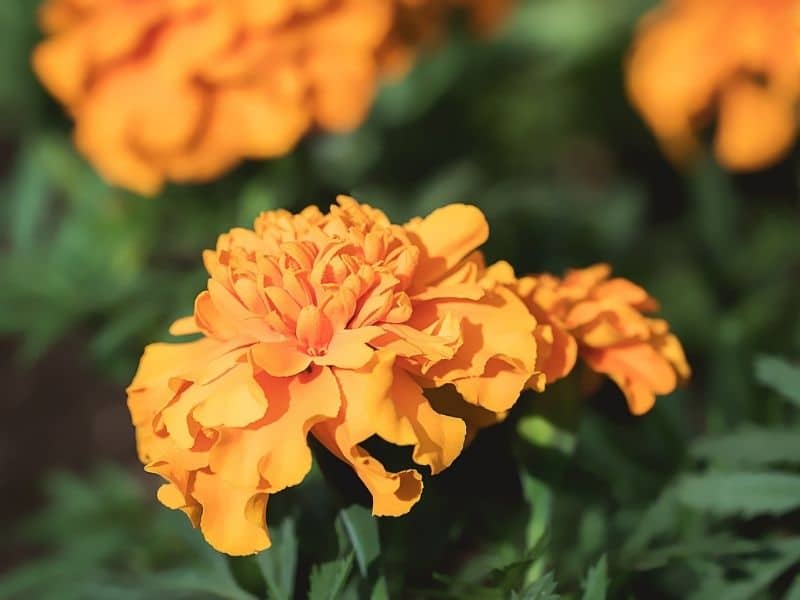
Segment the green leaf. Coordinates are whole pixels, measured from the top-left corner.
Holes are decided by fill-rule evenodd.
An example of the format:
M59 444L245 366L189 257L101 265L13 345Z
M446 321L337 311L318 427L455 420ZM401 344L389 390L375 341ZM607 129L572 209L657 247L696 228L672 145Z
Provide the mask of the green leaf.
M722 517L733 516L753 517L759 515L780 515L800 507L800 476L774 472L745 472L727 473L711 472L706 474L689 476L678 482L676 492L680 502L696 510L707 511Z
M378 579L373 588L370 596L370 600L389 600L388 582L385 576L378 577Z
M30 252L34 246L36 230L45 210L48 198L49 179L42 171L40 160L40 144L36 142L26 145L22 152L15 170L10 196L9 217L8 227L12 249L16 252L24 254Z
M337 600L339 592L341 591L345 584L352 568L353 558L353 553L349 553L346 557L329 562L313 566L311 573L308 600Z
M785 595L783 600L800 600L800 577L795 577L795 578L792 584Z
M605 600L608 585L607 566L607 561L605 555L594 566L589 569L584 584L584 592L581 600Z
M361 506L354 505L339 512L339 518L342 528L353 549L361 575L366 577L370 564L380 555L380 544L376 519L371 514L369 510Z
M726 600L750 600L754 598L761 598L760 593L767 589L773 582L796 563L800 557L800 540L793 538L772 544L772 556L766 559L758 558L739 561L735 565L736 577L730 580L725 578L723 570L710 567L708 574L701 574L702 585L689 596L689 600L704 600L708 598L720 598Z
M295 578L297 565L298 543L294 520L288 517L277 527L271 529L272 546L267 550L258 554L256 560L266 583L270 600L289 600L293 598Z
M756 378L762 383L778 392L794 404L800 406L800 368L781 358L769 356L761 356L756 359L755 364L755 370Z
M526 586L519 592L512 591L511 596L511 600L557 600L561 597L556 592L556 583L552 573L547 573L532 583Z
M199 597L216 598L228 600L253 600L253 596L238 587L232 577L226 577L217 572L204 572L196 568L185 568L157 575L145 581L163 594L169 592L169 597L175 597L175 594L183 593L190 596L186 597Z
M779 464L800 464L800 431L771 428L759 428L750 426L731 433L701 438L692 445L691 450L692 455L699 459L708 460L718 464L746 467L758 467Z

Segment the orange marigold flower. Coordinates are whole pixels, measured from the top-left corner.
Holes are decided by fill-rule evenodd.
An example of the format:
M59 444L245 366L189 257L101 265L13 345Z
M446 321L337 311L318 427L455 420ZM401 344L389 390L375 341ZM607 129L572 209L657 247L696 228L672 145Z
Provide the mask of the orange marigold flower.
M659 139L666 153L679 163L691 156L696 146L695 129L714 110L717 114L715 149L720 162L730 168L739 170L758 169L776 161L788 151L795 140L797 125L796 112L800 90L800 4L795 0L664 0L664 4L643 18L627 67L627 80L629 95Z
M46 0L39 17L47 37L34 52L34 69L47 88L66 106L76 122L75 143L109 181L149 195L155 193L165 181L208 180L245 158L265 158L286 154L313 125L330 130L348 130L361 122L372 100L378 75L377 52L390 30L395 0L137 0Z
M646 317L644 313L658 311L658 303L642 288L623 278L609 278L612 270L605 263L582 269L569 271L563 279L547 274L515 278L509 265L502 263L490 268L490 276L512 288L523 300L539 322L537 338L540 342L536 369L550 382L565 376L573 369L578 354L592 371L609 376L624 392L631 412L638 415L648 412L655 403L655 396L671 393L679 382L689 377L690 370L681 345L664 320Z
M391 474L359 444L376 435L393 444L413 446L413 460L436 473L449 466L462 450L467 430L463 419L436 411L424 392L437 387L458 395L462 406L451 406L453 415L466 408L501 415L511 407L534 372L536 359L535 320L517 295L491 279L476 248L486 240L489 228L480 210L468 205L450 205L401 226L391 224L384 213L342 196L326 215L313 206L296 215L281 210L264 213L256 220L254 230L236 229L220 236L215 251L206 251L203 259L210 276L207 288L196 298L194 314L173 324L174 334L201 333L200 340L183 343L159 343L148 346L128 391L128 404L136 430L139 454L147 470L166 478L157 498L170 508L183 510L216 549L231 554L249 554L270 546L264 510L270 495L301 482L311 467L308 433L353 469L372 495L374 515L403 515L418 501L422 490L421 475L413 469Z
M199 181L212 179L244 159L263 159L287 154L312 127L333 131L350 130L362 122L370 106L382 71L397 69L399 39L405 48L413 39L401 33L424 9L418 0L53 0L46 0L40 11L40 23L47 37L34 51L33 64L38 77L75 119L75 143L108 181L151 196L167 181ZM477 24L485 26L500 16L498 8L508 0L480 3L475 0L425 0L438 18L429 24L440 31L454 5L470 5Z

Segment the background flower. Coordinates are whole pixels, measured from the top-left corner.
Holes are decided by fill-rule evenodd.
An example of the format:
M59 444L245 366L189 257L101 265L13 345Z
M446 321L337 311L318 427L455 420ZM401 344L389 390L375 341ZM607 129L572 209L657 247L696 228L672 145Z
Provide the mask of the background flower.
M387 69L400 35L404 49L421 45L429 36L405 36L406 23L412 21L443 31L456 4L439 0L409 6L398 0L330 0L263 2L256 0L148 0L132 3L126 0L103 0L77 3L72 0L46 0L39 15L46 38L34 51L33 64L40 79L76 120L75 143L108 181L151 196L167 181L203 181L215 178L245 158L262 159L285 155L309 130L348 131L361 123L369 110L382 70ZM476 22L484 26L498 18L500 12L482 4L474 9Z
M800 64L798 24L800 9L796 0L668 0L642 19L627 66L627 81L630 97L659 139L666 153L676 161L683 162L696 152L696 130L716 116L715 151L719 160L729 168L737 170L759 169L774 163L788 152L795 140L797 127L796 109L800 92Z
M604 263L587 268L568 271L563 279L547 274L528 276L515 280L507 265L499 265L495 274L519 294L541 325L550 328L539 335L550 343L541 343L537 369L544 374L548 382L567 376L575 364L576 352L591 370L609 376L625 394L631 412L638 415L648 412L654 405L656 396L672 393L679 382L687 380L690 372L681 344L670 331L666 321L644 315L658 310L658 304L644 289L623 278L610 278L611 268Z
M253 230L235 229L219 238L216 251L207 251L203 258L210 277L207 289L196 298L194 316L174 323L173 334L203 333L198 342L148 345L129 390L129 405L137 434L139 454L147 469L167 479L157 495L166 507L182 509L216 549L231 554L249 554L270 546L263 516L269 496L301 482L311 468L311 453L305 437L310 433L334 455L350 465L373 496L373 515L402 516L419 500L423 484L417 470L390 472L360 444L375 435L393 444L413 446L413 460L435 474L449 466L464 448L466 429L463 419L436 412L423 390L452 385L464 403L501 414L513 405L535 368L534 318L514 295L488 278L476 248L488 238L488 225L478 208L451 204L402 227L392 225L383 213L342 196L326 215L313 206L296 215L280 210L260 215Z

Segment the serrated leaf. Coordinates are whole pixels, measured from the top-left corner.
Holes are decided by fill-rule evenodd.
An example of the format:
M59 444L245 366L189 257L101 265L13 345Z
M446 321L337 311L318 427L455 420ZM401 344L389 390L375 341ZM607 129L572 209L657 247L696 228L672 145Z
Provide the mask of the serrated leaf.
M755 371L756 377L760 382L776 391L793 403L800 406L800 368L784 359L771 356L762 356L755 359Z
M295 576L297 565L298 542L293 518L287 518L277 527L271 529L272 546L267 550L258 554L256 560L266 583L270 600L293 599Z
M313 566L311 573L308 600L337 600L338 595L343 588L346 582L352 568L353 558L353 553L349 553L346 557L329 562Z
M784 463L800 463L800 431L771 428L748 427L735 432L701 438L692 445L691 452L696 458L710 460L720 464L744 467L758 467Z
M361 575L365 577L371 564L380 555L380 544L376 518L372 516L369 510L359 505L354 505L340 511L339 518L344 532L353 550Z
M697 510L706 511L722 517L733 516L752 517L760 515L780 515L800 507L800 476L774 472L743 472L729 473L711 472L706 474L689 476L680 481L676 487L677 497L681 503Z
M584 584L584 592L581 600L605 600L608 585L607 562L605 555L594 566L589 569Z
M562 597L556 593L556 583L552 573L547 573L530 584L526 586L519 592L512 591L511 596L511 600L557 600Z

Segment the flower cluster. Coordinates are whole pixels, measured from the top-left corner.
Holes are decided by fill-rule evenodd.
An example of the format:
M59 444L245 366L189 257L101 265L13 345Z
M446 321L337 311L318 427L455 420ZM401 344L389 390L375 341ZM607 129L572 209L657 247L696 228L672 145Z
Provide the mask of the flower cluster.
M413 446L413 460L436 473L450 465L463 449L467 430L464 419L435 410L424 391L447 387L453 414L466 407L500 416L511 407L536 370L535 321L523 302L504 286L492 281L475 249L486 240L489 228L479 209L454 204L402 226L392 225L383 213L342 196L328 214L311 207L296 215L280 210L260 215L253 230L235 229L219 237L216 251L207 251L203 258L210 276L207 289L196 298L194 315L172 325L174 334L202 333L201 340L175 344L153 344L147 348L128 393L141 461L168 481L157 493L162 504L184 511L215 548L230 554L247 554L269 547L264 511L269 496L301 481L311 467L308 433L353 469L372 495L374 515L403 515L418 501L423 487L417 470L390 473L359 444L376 435L393 444Z
M478 429L502 420L525 388L539 389L572 371L578 353L594 370L610 375L623 389L635 414L649 410L656 395L670 392L680 377L689 374L679 343L663 322L641 316L656 305L644 291L626 280L609 279L605 265L570 273L562 280L547 275L517 278L506 262L487 267L478 248L488 238L488 222L475 206L451 204L401 226L393 225L382 212L342 196L327 214L312 206L295 215L282 210L262 213L252 229L234 229L220 236L215 250L203 254L209 277L207 289L197 296L193 315L175 322L172 334L202 334L197 341L154 344L147 347L128 391L128 404L136 430L139 454L147 470L166 479L157 496L167 507L183 510L216 549L233 555L253 553L270 546L264 513L269 496L302 481L312 464L308 435L350 466L372 495L374 515L398 516L407 512L420 499L423 478L415 468L391 473L360 444L375 435L392 444L413 447L412 460L435 474L451 465Z
M75 143L108 181L148 195L156 193L165 181L199 181L213 179L245 158L262 159L287 154L311 128L335 131L349 130L364 121L382 72L397 68L398 56L408 56L409 44L422 42L418 34L406 35L408 23L422 23L422 16L436 18L427 22L438 30L457 5L474 11L476 22L485 27L501 13L492 7L508 0L299 0L268 2L261 0L94 0L46 0L39 15L46 38L34 51L34 69L48 90L64 104L75 121Z
M676 336L672 334L666 321L648 317L643 314L658 310L658 303L644 289L623 278L610 278L611 268L605 264L569 271L563 279L547 274L515 278L510 266L503 262L490 268L490 275L515 291L540 323L547 343L540 344L537 371L546 375L548 383L571 372L579 355L591 370L609 376L625 394L631 412L638 415L648 412L654 404L656 395L670 394L680 381L688 379L690 370L681 345Z
M696 146L695 130L716 113L715 151L720 161L729 168L740 170L758 169L776 161L790 149L796 137L797 123L796 111L800 92L800 4L794 0L665 0L662 5L644 18L628 62L627 75L629 95L659 139L666 153L679 163L692 156Z

